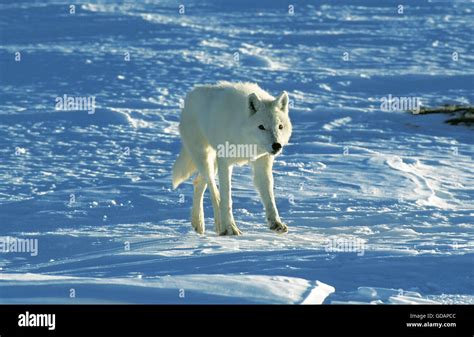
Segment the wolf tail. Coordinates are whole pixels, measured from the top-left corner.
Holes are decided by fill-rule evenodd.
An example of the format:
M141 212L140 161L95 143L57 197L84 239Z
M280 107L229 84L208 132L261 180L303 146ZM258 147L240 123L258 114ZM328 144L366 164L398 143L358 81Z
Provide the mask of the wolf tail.
M173 189L177 188L180 184L189 178L197 169L188 151L184 146L183 146L179 155L173 166L172 181Z

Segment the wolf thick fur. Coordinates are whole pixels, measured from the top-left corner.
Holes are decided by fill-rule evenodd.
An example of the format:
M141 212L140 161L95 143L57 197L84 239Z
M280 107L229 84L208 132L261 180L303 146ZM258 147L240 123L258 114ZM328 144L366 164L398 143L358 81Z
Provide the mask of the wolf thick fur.
M213 207L216 232L221 235L240 235L241 232L235 223L232 212L231 185L232 168L235 164L239 165L250 163L253 168L254 183L265 208L267 221L271 229L281 233L287 232L288 228L280 219L274 198L272 170L274 159L288 142L291 135L292 127L288 113L289 95L284 91L276 98L272 96L253 83L238 83L220 82L215 85L196 86L186 97L179 126L182 143L182 149L173 167L173 189L193 174L198 173L194 181L194 192L191 219L192 225L198 233L205 233L203 201L204 191L209 187ZM256 151L252 157L234 156L218 156L217 148L227 142L228 144L253 146ZM216 173L219 178L219 190L216 184Z

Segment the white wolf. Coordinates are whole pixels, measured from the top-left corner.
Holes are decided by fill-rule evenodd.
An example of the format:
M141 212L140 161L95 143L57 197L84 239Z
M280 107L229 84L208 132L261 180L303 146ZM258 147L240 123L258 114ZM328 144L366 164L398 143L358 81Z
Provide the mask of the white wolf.
M214 213L215 227L216 232L221 235L240 235L242 231L236 226L232 213L231 186L231 177L233 165L251 163L254 174L254 183L259 193L264 206L269 227L279 233L286 233L289 229L280 219L274 198L272 169L274 158L288 142L293 128L289 118L288 95L284 90L276 99L254 83L238 83L220 82L214 85L197 86L187 94L179 125L179 129L183 145L180 153L173 167L173 189L197 171L198 174L194 181L194 192L191 219L192 225L197 232L201 234L205 231L204 223L203 196L207 186L209 186ZM252 157L239 155L231 156L220 156L216 150L224 144L232 144L236 146L248 146L256 150ZM219 191L215 179L217 172L219 179Z

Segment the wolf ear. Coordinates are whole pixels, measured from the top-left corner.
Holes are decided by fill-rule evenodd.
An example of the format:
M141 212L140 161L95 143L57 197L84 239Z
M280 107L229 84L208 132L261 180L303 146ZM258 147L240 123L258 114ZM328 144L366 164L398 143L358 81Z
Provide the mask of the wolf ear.
M289 97L287 92L286 91L282 91L275 101L278 108L283 111L287 112L288 111Z
M248 96L248 105L251 116L252 115L256 113L260 107L261 102L257 95L254 93L253 93Z
M282 91L280 95L279 94L277 98L275 101L276 106L281 110L287 112L288 110L288 105L289 101L288 94L286 91Z

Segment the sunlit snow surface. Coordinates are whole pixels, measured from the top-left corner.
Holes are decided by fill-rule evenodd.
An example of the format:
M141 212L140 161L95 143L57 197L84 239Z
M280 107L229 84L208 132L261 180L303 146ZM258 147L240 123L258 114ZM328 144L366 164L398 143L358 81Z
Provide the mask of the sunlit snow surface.
M313 4L293 0L295 15L288 15L288 1L185 1L185 15L179 15L179 1L141 1L118 5L108 1L77 5L75 15L62 1L0 3L0 236L39 239L39 255L0 253L0 303L322 303L474 303L474 129L464 126L444 125L445 115L411 116L402 112L381 112L380 99L387 96L421 96L424 105L473 104L474 72L474 5L468 1L410 1L398 15L398 1L335 1ZM262 206L252 185L249 167L235 168L233 179L234 216L245 235L241 237L218 237L213 231L212 209L208 197L205 204L207 231L202 237L193 232L189 220L192 192L191 182L171 190L170 171L180 146L177 128L181 99L196 84L220 80L253 81L275 95L286 89L292 98L293 137L274 167L277 201L281 215L291 228L287 235L279 236L267 229ZM96 113L55 111L55 97L96 95ZM363 249L343 252L328 249L328 244L341 241L361 243ZM76 298L69 298L71 289L76 289ZM125 53L130 52L130 63L124 60ZM18 50L22 61L14 62Z

